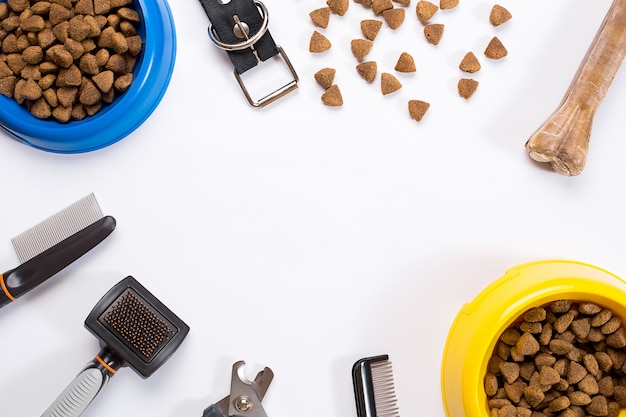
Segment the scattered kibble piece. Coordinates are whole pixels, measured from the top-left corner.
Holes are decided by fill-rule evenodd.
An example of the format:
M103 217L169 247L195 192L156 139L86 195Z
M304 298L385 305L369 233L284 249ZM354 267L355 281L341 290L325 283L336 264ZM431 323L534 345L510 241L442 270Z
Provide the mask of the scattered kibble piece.
M394 7L391 0L373 0L372 5L372 11L373 11L375 15L380 15L386 10L392 9Z
M404 21L405 17L405 9L401 8L392 8L382 12L383 17L387 23L389 27L393 30L395 30L401 26Z
M510 20L512 17L511 13L507 9L500 5L497 4L492 7L489 18L490 21L493 26L496 27Z
M346 15L345 14L349 7L349 0L327 0L326 4L327 4L332 12L340 16Z
M414 59L408 52L402 52L395 66L395 70L399 72L406 73L416 72L416 67Z
M463 78L458 81L458 91L460 96L467 100L474 94L479 84L477 80L467 78Z
M332 44L324 35L317 31L314 31L310 39L309 50L312 53L320 53L324 52L328 50L332 47Z
M426 24L435 14L439 10L438 6L428 1L424 0L419 0L416 6L416 12L418 19L421 23Z
M335 84L326 89L321 98L322 101L325 105L333 107L338 107L343 105L343 100L341 92L338 86Z
M402 84L400 82L394 75L387 73L381 73L381 91L383 95L387 95L397 91L402 88Z
M361 30L365 38L371 41L374 41L378 34L382 26L382 21L374 19L365 19L367 20L362 20L360 24Z
M336 72L335 68L323 68L314 74L315 79L324 89L328 89L333 83Z
M314 25L321 28L327 28L329 23L331 10L330 7L324 7L311 11L309 15Z
M377 73L377 64L374 60L360 63L355 67L359 75L366 81L370 82L374 80Z
M431 105L427 102L419 100L409 100L408 104L408 108L410 117L418 122L420 122L428 110Z
M434 45L438 45L443 35L445 26L442 24L427 24L424 28L423 32L424 32L425 37L428 42Z
M459 66L460 70L464 72L470 73L474 73L480 70L481 66L477 58L474 53L470 51L470 52L466 53Z
M491 59L500 59L506 56L509 53L500 40L496 35L490 41L487 47L484 52L485 56Z
M441 10L448 10L454 8L459 5L459 0L440 0L440 6L439 6Z
M372 60L363 62L370 52L384 22L394 31L404 23L406 15L406 8L394 6L394 2L406 7L411 4L411 0L354 0L354 2L371 8L375 15L383 17L360 20L360 27L364 39L352 39L351 44L352 55L359 61L356 67L358 75L369 83L377 78L377 62ZM546 348L552 341L555 349L565 351L571 348L571 343L554 342L551 338L553 333L558 334L561 327L570 324L565 323L552 326L543 326L538 322L526 321L522 327L522 331L502 355L510 355L518 360L538 348L526 335L536 336L541 349ZM449 10L458 6L461 0L440 0L435 4L434 0L418 0L415 10L418 19L424 26L423 30L426 40L433 45L438 45L443 37L445 26L439 23L429 23L438 10ZM344 105L340 90L334 83L335 72L334 68L325 68L315 73L315 80L326 90L323 97L324 104L334 106ZM326 0L327 7L314 10L309 14L313 22L319 28L327 28L331 13L342 15L348 10L347 0ZM590 320L584 320L572 325L572 334L579 338L587 338L594 341L606 339L599 328L595 328L590 324ZM494 35L483 54L490 59L501 59L509 53L500 40ZM309 49L314 53L324 52L332 47L331 41L318 31L314 31L311 37ZM457 86L459 95L467 100L473 96L480 82L472 78L460 78ZM467 52L459 64L459 70L471 74L480 71L481 65L474 52ZM400 81L390 73L382 73L380 87L383 95L388 95L402 88ZM398 73L409 73L416 72L415 61L410 54L402 52L394 68ZM409 113L414 120L420 121L431 104L418 100L409 100ZM491 10L490 21L493 26L497 26L511 19L510 13L502 6L494 5ZM626 330L611 335L610 343L616 346L626 346ZM509 395L522 397L524 389L516 383L507 388ZM561 412L559 405L555 403L553 410ZM564 413L561 417L579 417ZM105 2L111 0L91 0L95 2ZM515 417L533 417L524 414ZM623 396L626 405L626 389ZM508 417L504 411L500 417ZM597 417L618 417L616 416L593 416ZM626 365L626 352L623 361ZM532 390L527 394L532 397ZM77 0L81 2L89 0Z
M365 39L355 39L351 41L351 49L353 54L357 60L362 61L370 52L373 45L372 41Z

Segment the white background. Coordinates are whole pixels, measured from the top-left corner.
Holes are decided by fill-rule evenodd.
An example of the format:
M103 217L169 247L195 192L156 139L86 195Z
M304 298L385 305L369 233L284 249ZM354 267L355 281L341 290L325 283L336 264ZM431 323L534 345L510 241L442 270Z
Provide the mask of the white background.
M441 355L449 327L461 306L512 266L540 259L563 258L591 263L626 277L624 170L624 120L626 72L619 72L595 120L587 166L579 177L564 177L528 159L523 143L557 105L611 3L607 0L502 0L514 18L500 28L491 27L488 17L493 1L465 0L455 9L438 13L431 22L445 24L444 38L437 47L425 42L412 0L403 25L394 32L384 25L368 58L378 61L379 75L371 85L357 75L349 41L360 37L359 20L373 17L371 10L352 2L345 17L333 15L328 29L322 31L334 45L327 53L314 55L307 50L314 27L307 13L326 4L321 0L266 0L273 38L285 49L301 78L298 91L262 110L250 108L239 89L226 56L208 41L206 16L197 0L170 1L177 30L177 60L171 83L159 107L139 129L113 146L86 154L62 155L35 150L0 132L0 153L3 159L0 260L6 271L18 264L9 239L93 191L105 213L117 218L117 230L101 245L42 286L0 311L0 416L38 417L99 349L97 341L82 325L98 298L125 276L133 275L192 327L190 335L170 360L146 381L127 368L120 370L83 416L201 417L203 409L227 395L232 363L245 359L250 378L265 365L276 373L263 405L269 416L356 416L350 371L353 363L361 357L385 353L391 355L401 416L444 416L440 390ZM467 102L456 93L460 59L471 49L482 62L477 93ZM396 74L404 88L384 97L379 88L380 72L390 71L403 50L415 56L416 74ZM324 67L333 67L345 101L341 108L324 107L314 73ZM491 62L481 54L492 36L498 36L510 53L505 59ZM409 118L406 106L409 98L429 101L432 106L420 124ZM249 81L255 83L269 73L259 68Z

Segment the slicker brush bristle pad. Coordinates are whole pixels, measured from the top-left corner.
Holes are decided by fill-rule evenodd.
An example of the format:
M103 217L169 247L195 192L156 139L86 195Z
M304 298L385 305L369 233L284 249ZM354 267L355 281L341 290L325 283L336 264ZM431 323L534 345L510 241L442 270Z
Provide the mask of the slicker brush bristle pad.
M178 348L189 332L189 326L143 286L133 276L128 276L119 282L104 295L92 310L85 321L86 328L99 338L101 347L120 360L121 363L130 367L143 377L147 378L161 366Z
M130 288L125 290L98 319L113 332L133 350L143 357L148 363L176 333L177 329L153 309L137 294Z

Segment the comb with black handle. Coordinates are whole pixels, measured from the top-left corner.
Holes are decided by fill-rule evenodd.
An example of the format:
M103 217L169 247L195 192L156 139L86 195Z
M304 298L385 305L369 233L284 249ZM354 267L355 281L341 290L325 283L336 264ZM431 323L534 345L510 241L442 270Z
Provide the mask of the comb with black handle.
M92 401L121 367L129 366L144 378L150 377L176 351L189 331L189 327L168 308L155 297L132 276L128 276L109 290L93 309L85 321L85 325L100 341L100 352L87 365L44 413L41 417L78 417Z
M395 391L392 367L391 362L388 355L384 354L360 359L353 365L352 372L353 383L358 417L399 417L399 411Z
M41 284L81 257L105 239L116 228L116 220L111 216L103 216L95 197L92 193L55 214L11 240L21 263L19 266L0 274L0 307L5 306Z

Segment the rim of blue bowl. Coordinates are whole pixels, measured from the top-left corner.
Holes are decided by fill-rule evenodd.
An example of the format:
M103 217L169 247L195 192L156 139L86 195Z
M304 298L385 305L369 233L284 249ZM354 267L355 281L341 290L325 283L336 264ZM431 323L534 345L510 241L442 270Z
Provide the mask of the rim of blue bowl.
M0 95L0 127L18 140L28 145L41 150L58 153L80 153L92 151L114 144L127 136L134 131L149 117L159 104L169 84L174 68L176 53L176 36L174 20L169 6L166 0L133 0L133 7L142 15L142 24L137 28L144 41L142 51L133 72L133 81L128 90L114 100L112 104L106 105L96 114L81 120L74 120L64 123L51 119L42 120L35 117L22 105L18 104L14 99Z

